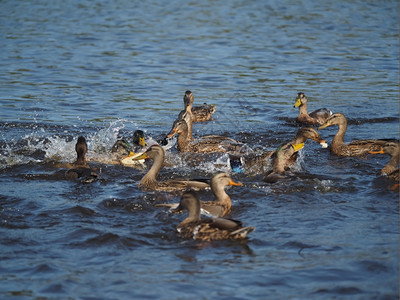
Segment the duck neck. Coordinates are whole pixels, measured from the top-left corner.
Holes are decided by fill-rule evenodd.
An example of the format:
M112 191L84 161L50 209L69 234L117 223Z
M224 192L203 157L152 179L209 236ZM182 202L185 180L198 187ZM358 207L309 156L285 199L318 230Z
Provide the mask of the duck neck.
M386 174L388 175L396 170L397 170L399 163L399 154L398 152L394 154L396 155L392 155L390 160L389 161L382 170L382 175Z
M309 116L307 110L307 103L302 103L304 104L300 105L299 110L299 116Z
M193 222L197 222L201 220L200 215L200 206L193 209L189 210L188 215L188 217L181 222L178 226L179 227L180 227L186 224Z
M77 159L75 163L76 166L84 166L88 165L86 163L85 154L78 154Z
M150 169L143 178L142 177L141 184L144 186L149 186L154 185L157 181L157 174L158 176L160 170L162 167L164 160L164 153L160 154L160 155L153 158L153 163L151 168Z
M184 119L186 121L187 125L187 139L191 141L193 140L192 134L192 130L193 116L191 109L191 105L186 107L186 113Z
M219 186L215 184L211 184L211 189L214 195L215 199L216 202L225 203L230 203L231 200L229 196L226 192L225 190L225 186Z
M344 136L347 130L347 122L346 120L342 120L341 123L338 124L338 130L336 134L333 139L332 143L332 147L336 147L340 146L344 144Z
M185 130L179 133L178 132L177 143L177 147L180 152L185 152L189 151L189 144L190 140L188 138L188 132L189 131Z

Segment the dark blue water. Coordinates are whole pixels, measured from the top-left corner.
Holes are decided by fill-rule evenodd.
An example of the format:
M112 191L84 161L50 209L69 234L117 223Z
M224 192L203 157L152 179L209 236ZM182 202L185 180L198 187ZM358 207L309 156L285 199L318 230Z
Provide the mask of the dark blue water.
M194 135L221 134L240 140L254 149L272 150L294 137L299 127L294 121L298 112L293 106L297 92L302 91L309 97L309 110L325 107L346 114L349 124L345 140L399 137L399 1L275 1L247 3L242 1L171 2L120 1L1 1L0 7L0 299L250 299L397 299L399 295L399 193L388 188L394 183L378 174L389 158L383 154L361 158L338 158L309 140L286 180L271 184L262 181L262 172L232 174L232 178L245 184L241 187L233 187L228 190L233 202L232 217L256 228L247 242L218 241L210 243L182 240L176 235L175 227L184 217L158 208L153 204L179 201L179 193L147 192L136 188L145 171L108 163L109 150L118 136L131 136L136 129L144 130L149 141L157 141L165 136L183 106L182 97L188 88L194 93L195 105L205 102L215 104L217 108L212 121L194 125ZM168 166L160 173L162 178L191 177L210 177L218 171L230 171L227 155L219 155L194 167L177 153L174 146L167 151ZM87 136L91 164L99 172L99 180L90 184L56 179L54 175L75 159L75 142L78 135ZM337 130L334 126L320 131L329 144ZM201 200L212 200L211 192L200 192Z

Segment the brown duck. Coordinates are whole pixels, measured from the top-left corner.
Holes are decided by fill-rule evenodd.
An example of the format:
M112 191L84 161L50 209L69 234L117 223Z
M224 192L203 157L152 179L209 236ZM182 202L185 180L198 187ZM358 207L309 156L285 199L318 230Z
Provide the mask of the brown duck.
M225 190L225 186L240 186L243 184L233 181L229 174L225 173L219 173L214 175L210 182L211 189L214 195L214 201L200 201L201 208L201 212L207 215L211 215L215 217L223 217L228 215L231 211L232 204L231 199ZM164 204L160 204L154 205L157 207L167 207L173 209L177 208L180 203L168 203Z
M198 122L209 121L211 118L216 109L215 105L209 105L205 103L202 105L193 107L193 103L194 99L192 92L188 89L185 93L183 100L184 100L185 109L186 111L186 108L191 112L192 116L192 122Z
M199 189L209 188L209 184L201 181L181 180L176 180L158 181L157 177L162 167L164 162L165 154L164 150L161 146L157 145L153 145L145 152L141 155L133 158L137 160L146 159L153 159L153 164L149 170L141 180L139 186L148 189L164 191L173 191L182 190L190 188L198 190Z
M188 210L188 217L177 226L177 232L181 238L206 241L219 240L224 240L228 239L233 240L241 240L246 239L247 235L255 229L254 227L243 227L240 221L222 218L214 218L200 219L200 202L195 192L191 191L187 191L183 193L179 206L175 210L175 212L184 210Z
M170 138L177 134L177 147L178 151L183 152L209 153L212 152L240 152L244 144L227 137L214 135L204 136L197 139L193 141L189 140L188 135L188 127L186 121L181 119L177 119L174 123L170 132L168 133L167 137Z
M271 156L272 162L272 171L270 171L264 179L265 181L270 182L275 182L279 179L283 177L282 174L286 171L296 162L299 150L303 148L306 140L311 139L315 141L320 144L324 148L328 147L326 141L322 139L318 132L314 128L308 127L304 127L299 129L295 137L292 141L281 146L273 152Z
M384 167L381 171L381 175L386 176L391 179L397 181L398 184L399 180L399 143L397 142L386 142L388 143L383 144L379 150L377 151L371 151L368 153L373 154L387 154L391 156L390 160L389 161Z
M307 108L307 98L305 94L301 92L300 91L297 95L296 100L294 107L299 107L299 114L296 120L300 123L308 125L322 125L332 114L332 113L329 109L323 108L314 111L309 114L308 115Z
M65 174L66 179L70 180L74 180L80 178L82 182L86 182L86 183L94 181L98 176L95 172L91 170L90 166L86 163L87 144L86 140L83 136L79 136L77 142L75 146L76 154L77 152L77 157L76 161L72 164L72 168L66 171Z
M318 129L322 129L334 125L338 125L338 130L336 134L333 139L330 150L334 154L338 156L361 156L369 153L369 151L379 151L382 145L388 141L382 140L371 139L367 140L355 140L350 143L346 144L344 142L344 136L347 130L347 121L343 113L335 113L325 121Z

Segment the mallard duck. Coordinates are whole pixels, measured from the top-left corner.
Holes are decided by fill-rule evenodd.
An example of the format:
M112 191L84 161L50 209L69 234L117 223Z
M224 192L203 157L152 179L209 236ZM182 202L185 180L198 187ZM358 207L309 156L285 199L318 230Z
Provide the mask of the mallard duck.
M307 108L307 98L305 94L301 92L300 91L297 95L296 100L294 107L299 107L299 114L296 120L300 123L304 124L313 125L320 125L324 123L332 114L332 113L329 109L323 108L314 111L309 114L308 115Z
M163 191L172 191L183 190L188 188L199 189L209 188L209 184L199 181L181 180L177 180L157 181L157 176L159 172L163 165L164 161L165 154L164 150L161 146L157 145L153 145L148 149L141 155L133 158L137 160L146 159L152 159L153 163L151 167L144 177L141 180L139 186L144 188Z
M229 174L225 173L218 173L212 177L210 185L212 191L214 195L214 201L200 201L201 209L203 213L217 217L223 217L229 214L231 211L232 204L231 199L225 190L225 186L240 186L243 184L233 181ZM179 203L165 203L163 204L157 204L156 207L167 207L171 209L178 207Z
M188 89L185 93L184 98L183 97L185 108L188 107L192 115L192 122L201 122L210 120L212 116L216 109L215 105L209 105L205 103L201 106L196 106L194 107L192 106L194 99L192 92Z
M275 182L279 179L283 177L282 175L289 167L295 163L297 159L298 151L303 148L306 140L311 139L319 143L323 148L327 147L326 141L322 139L318 132L313 128L309 127L305 127L299 129L294 139L290 142L282 145L275 150L271 155L272 163L273 170L267 174L267 176L263 179L268 182Z
M333 139L330 150L334 154L338 156L361 156L366 154L370 151L379 151L381 146L388 141L382 140L371 139L367 140L355 140L348 144L344 144L344 136L347 130L347 121L343 113L335 113L325 121L318 129L323 129L329 126L336 125L338 126L338 130L336 134Z
M191 142L188 138L188 128L185 120L179 119L174 122L171 130L166 137L170 138L177 134L177 147L178 151L183 152L210 153L208 152L240 152L240 150L243 146L243 144L230 138L216 135L212 135L201 137Z
M177 226L177 231L180 237L187 239L202 240L202 241L221 240L229 239L234 240L241 239L245 239L249 233L256 229L253 227L243 227L241 222L230 219L220 218L214 218L200 219L200 202L196 193L192 191L187 191L183 193L179 206L178 206L175 211L176 212L184 210L188 210L188 217Z
M116 153L122 156L126 156L132 153L144 152L144 147L148 146L145 140L144 132L141 130L136 130L133 135L132 141L134 145L132 145L127 141L124 139L117 140L114 144L111 150L114 153Z
M72 164L72 168L66 171L65 174L66 179L70 180L74 180L80 178L82 182L91 182L95 180L98 176L95 172L91 170L90 166L86 163L87 144L86 140L83 136L79 136L77 142L75 146L76 154L77 152L77 157L76 161Z
M399 182L399 143L397 142L386 142L386 143L382 145L380 149L377 151L369 151L370 154L388 154L392 157L391 158L381 171L381 175L386 176L391 179L396 181Z
M294 164L297 158L297 151L301 149L306 140L311 139L319 143L324 149L328 146L325 140L323 140L315 129L310 127L303 127L298 130L294 139L288 143L282 145L275 150L271 151L266 151L259 153L253 153L246 155L239 156L237 155L229 155L230 160L230 164L233 170L237 172L246 172L251 170L257 173L262 172L269 164L269 159L273 158L272 164L276 172L282 172L287 169L290 165ZM279 155L276 153L279 152Z
M144 132L141 130L136 130L133 135L132 141L133 143L132 145L124 139L117 140L112 148L113 158L117 163L120 163L126 166L135 166L139 164L143 164L144 160L139 161L133 159L137 156L143 153L148 145L145 140Z

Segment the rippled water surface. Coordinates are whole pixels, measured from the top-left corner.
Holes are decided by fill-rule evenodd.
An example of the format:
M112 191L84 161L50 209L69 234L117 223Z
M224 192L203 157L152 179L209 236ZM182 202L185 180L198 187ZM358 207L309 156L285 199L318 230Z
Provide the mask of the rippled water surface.
M358 158L338 158L309 140L286 179L273 184L264 182L262 172L233 173L225 154L194 165L178 154L172 140L167 151L167 166L161 171L160 178L193 177L209 178L216 172L227 171L244 186L227 189L233 201L232 217L257 228L246 242L221 241L208 243L179 239L174 228L184 217L155 207L157 203L179 201L179 193L148 192L136 187L146 170L106 163L110 148L119 136L131 136L136 129L144 130L149 141L159 141L168 133L182 106L185 90L192 90L197 105L205 102L215 104L217 108L212 121L194 124L194 135L219 134L238 139L254 149L272 150L293 138L299 127L295 121L298 111L292 107L298 91L308 94L309 110L324 107L345 114L350 124L344 141L366 138L390 139L399 137L399 1L249 1L168 1L37 1L0 1L0 240L0 298L5 299L270 299L397 299L399 295L399 193L389 189L394 183L378 174L389 158L383 154ZM65 171L65 164L75 159L75 141L80 134L87 138L91 163L99 174L98 180L89 184L58 179L57 174ZM319 132L330 143L338 128L330 127ZM205 200L213 199L210 191L198 194Z

